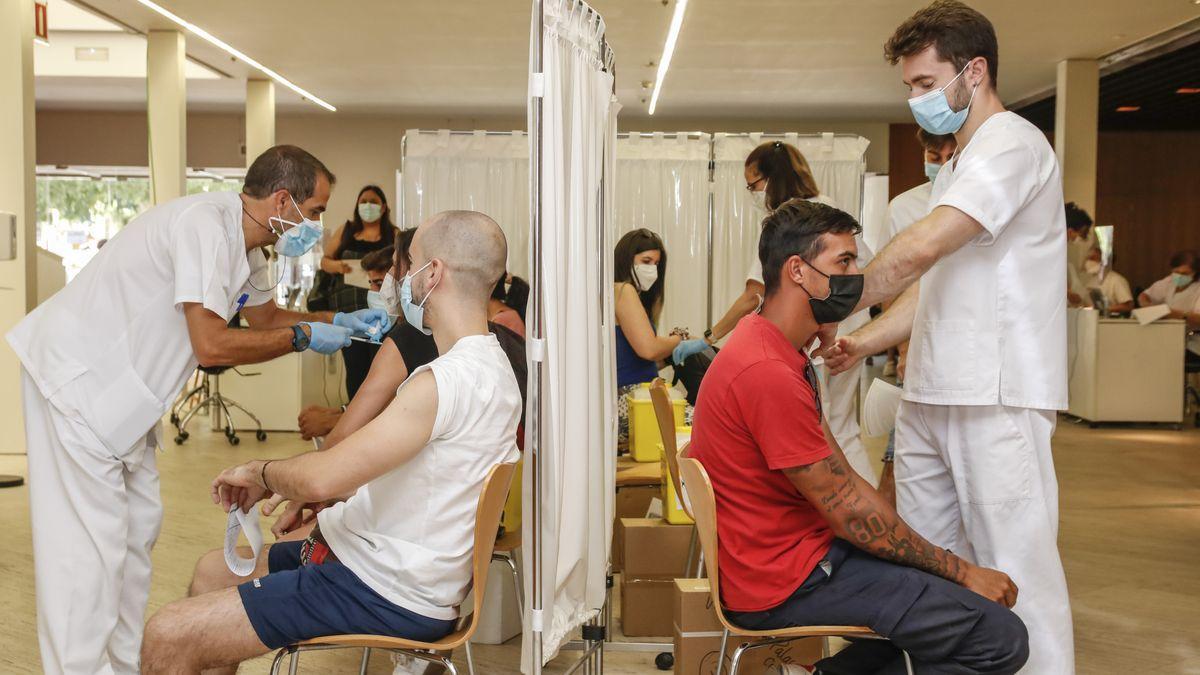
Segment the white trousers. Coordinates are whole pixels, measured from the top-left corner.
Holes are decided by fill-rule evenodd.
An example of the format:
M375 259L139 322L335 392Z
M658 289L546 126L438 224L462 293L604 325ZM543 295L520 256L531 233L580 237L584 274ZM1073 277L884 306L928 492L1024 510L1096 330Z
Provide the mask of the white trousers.
M878 478L869 458L862 439L859 421L859 395L862 371L865 367L863 360L859 360L851 369L837 375L830 375L827 368L822 364L819 369L824 385L822 389L822 407L831 432L838 443L851 466L862 478L873 485L878 485Z
M128 466L108 452L94 434L72 411L76 409L67 392L49 401L44 398L28 374L22 371L29 477L39 638L44 673L136 675L151 575L150 553L160 530L162 513L154 447L147 448L137 466Z
M1002 406L946 406L903 402L897 419L895 471L898 512L910 526L932 542L982 566L999 570L1011 576L1020 591L1014 611L1024 621L1030 636L1030 658L1021 672L1031 675L1069 675L1074 673L1073 627L1067 585L1057 545L1058 523L1058 489L1050 443L1057 419L1055 412Z

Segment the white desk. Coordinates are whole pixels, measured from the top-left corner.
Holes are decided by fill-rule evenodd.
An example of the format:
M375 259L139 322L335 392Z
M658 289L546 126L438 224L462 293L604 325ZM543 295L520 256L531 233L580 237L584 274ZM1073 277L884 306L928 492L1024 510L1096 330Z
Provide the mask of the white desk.
M232 368L221 375L220 386L223 394L244 406L261 420L264 429L268 431L298 431L297 417L303 407L311 404L338 406L346 403L344 366L340 354L326 356L310 351L288 354L264 363L237 367L248 376L239 375ZM236 429L240 431L255 429L250 420L235 410L233 416Z
M1183 415L1184 357L1186 330L1182 320L1159 320L1143 327L1134 319L1102 318L1099 312L1089 309L1068 309L1068 328L1069 413L1090 422L1130 422L1181 423Z

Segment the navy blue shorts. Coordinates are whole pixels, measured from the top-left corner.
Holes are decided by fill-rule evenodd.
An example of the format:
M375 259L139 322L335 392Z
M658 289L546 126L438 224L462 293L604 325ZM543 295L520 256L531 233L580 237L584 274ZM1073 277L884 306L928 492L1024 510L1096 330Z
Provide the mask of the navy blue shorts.
M428 618L393 604L366 585L348 568L339 562L328 562L318 565L300 565L301 540L273 544L268 551L268 575L239 585L238 590L246 612L259 639L269 648L275 649L307 639L331 635L364 634L396 637L425 642L436 641L453 631L457 621Z

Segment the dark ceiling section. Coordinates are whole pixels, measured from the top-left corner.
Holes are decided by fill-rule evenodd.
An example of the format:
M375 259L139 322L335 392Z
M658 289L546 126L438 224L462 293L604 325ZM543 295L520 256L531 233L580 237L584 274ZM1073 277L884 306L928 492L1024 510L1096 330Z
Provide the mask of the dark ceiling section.
M1175 93L1182 88L1200 89L1200 41L1101 78L1099 124L1101 131L1139 130L1200 130L1200 93L1184 94ZM1051 95L1016 111L1045 131L1052 131L1054 126L1055 96ZM1141 107L1136 112L1117 112L1117 108L1123 106Z

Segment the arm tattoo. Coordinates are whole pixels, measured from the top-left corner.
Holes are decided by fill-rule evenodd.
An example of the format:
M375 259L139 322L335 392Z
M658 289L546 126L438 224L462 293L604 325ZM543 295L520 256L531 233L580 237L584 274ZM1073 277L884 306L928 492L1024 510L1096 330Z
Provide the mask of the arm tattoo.
M963 571L961 559L945 550L935 546L913 531L890 506L876 494L859 489L858 477L835 455L809 467L823 464L835 478L833 490L820 499L820 507L829 521L842 529L857 547L880 558L925 571L957 583L961 581Z

